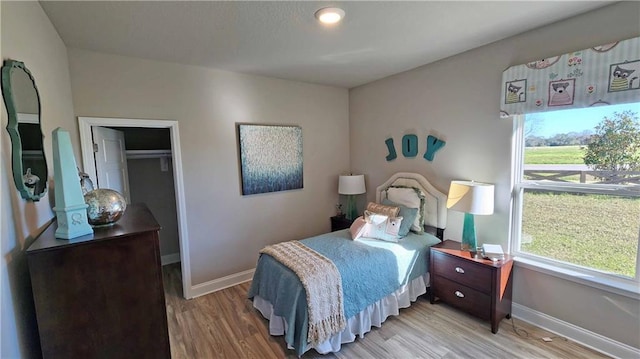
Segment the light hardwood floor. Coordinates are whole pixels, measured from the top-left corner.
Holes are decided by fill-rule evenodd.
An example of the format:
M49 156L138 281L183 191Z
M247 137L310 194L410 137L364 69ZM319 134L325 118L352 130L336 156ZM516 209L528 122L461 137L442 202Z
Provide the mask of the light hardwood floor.
M515 332L511 321L502 320L498 334L492 334L488 323L462 313L442 304L431 305L424 295L409 308L401 310L400 316L389 317L381 328L374 328L368 334L352 343L344 344L339 352L323 355L312 350L304 354L302 358L472 358L607 358L604 355L515 319L515 325L520 335ZM172 264L163 268L172 359L193 358L296 358L295 352L287 349L283 337L273 337L268 334L268 322L252 306L252 302L246 298L249 282L190 300L183 299L179 264ZM546 336L553 337L553 341L548 344L539 339Z

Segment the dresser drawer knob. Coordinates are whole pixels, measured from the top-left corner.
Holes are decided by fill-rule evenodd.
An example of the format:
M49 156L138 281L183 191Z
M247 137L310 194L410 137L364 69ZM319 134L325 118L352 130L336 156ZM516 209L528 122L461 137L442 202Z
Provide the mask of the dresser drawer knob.
M458 273L463 274L465 273L464 269L460 267L456 267L455 270Z
M458 291L455 291L455 295L460 298L464 298L465 296L462 292Z

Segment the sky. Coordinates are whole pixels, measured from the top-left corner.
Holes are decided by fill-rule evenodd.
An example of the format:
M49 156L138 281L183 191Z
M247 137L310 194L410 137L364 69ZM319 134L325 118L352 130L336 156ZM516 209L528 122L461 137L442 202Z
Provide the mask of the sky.
M602 120L605 116L612 117L614 112L621 112L625 110L633 110L640 118L640 102L636 103L631 103L607 106L598 106L585 108L546 112L533 114L526 117L527 121L533 120L539 123L534 128L532 135L547 138L559 133L580 132L584 130L593 130Z

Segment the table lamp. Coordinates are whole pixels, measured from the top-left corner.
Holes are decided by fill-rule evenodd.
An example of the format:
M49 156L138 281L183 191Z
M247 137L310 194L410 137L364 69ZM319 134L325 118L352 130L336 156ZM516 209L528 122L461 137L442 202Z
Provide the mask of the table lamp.
M346 195L348 196L347 210L346 215L349 220L354 220L358 215L356 203L356 195L366 193L366 189L365 184L364 175L340 175L339 178L339 194Z
M462 237L461 249L464 251L476 252L477 245L474 219L474 215L488 215L493 214L494 206L494 185L470 181L451 181L447 203L447 208L464 213L464 223Z

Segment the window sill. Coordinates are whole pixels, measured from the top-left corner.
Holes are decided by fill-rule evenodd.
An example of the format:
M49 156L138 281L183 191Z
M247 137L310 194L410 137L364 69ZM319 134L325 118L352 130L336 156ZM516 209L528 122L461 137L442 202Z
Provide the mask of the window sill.
M581 272L543 262L530 258L520 256L516 256L514 259L516 266L524 268L549 275L612 293L628 297L633 299L640 300L640 286L636 283L630 283L626 281L618 281L608 278L600 276L596 276L583 272Z

